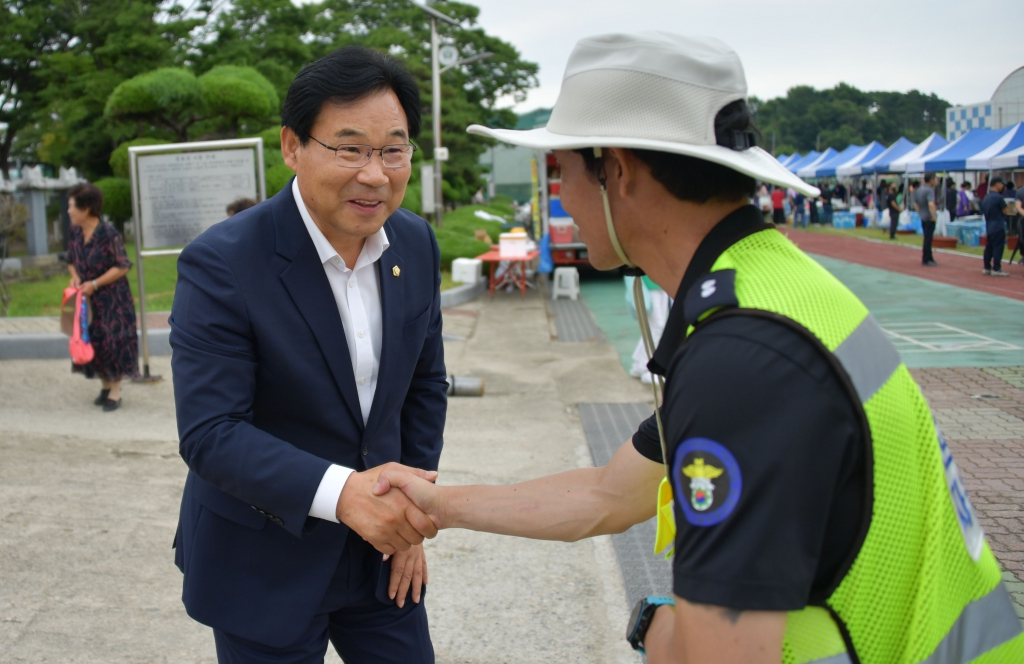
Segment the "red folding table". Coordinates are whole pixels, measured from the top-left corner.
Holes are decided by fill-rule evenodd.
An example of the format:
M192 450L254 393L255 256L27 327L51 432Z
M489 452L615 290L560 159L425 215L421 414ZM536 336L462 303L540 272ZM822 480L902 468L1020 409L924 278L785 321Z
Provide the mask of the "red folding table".
M490 296L493 297L496 288L510 283L520 288L522 297L524 298L527 286L526 266L541 253L535 250L522 257L510 257L501 255L498 249L494 249L476 257L476 259L490 263L489 281L490 285ZM495 276L496 265L503 260L510 263L509 268L502 276L500 282L496 283Z

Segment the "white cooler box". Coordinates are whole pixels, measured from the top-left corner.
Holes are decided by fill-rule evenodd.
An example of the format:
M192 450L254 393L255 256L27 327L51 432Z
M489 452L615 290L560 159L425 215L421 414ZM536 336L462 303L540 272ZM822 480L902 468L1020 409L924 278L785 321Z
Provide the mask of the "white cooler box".
M510 258L522 258L528 256L528 234L523 230L522 232L515 232L501 233L499 237L499 252L500 256Z
M451 273L453 282L475 284L481 279L482 273L482 261L470 258L457 258L452 261L452 269Z

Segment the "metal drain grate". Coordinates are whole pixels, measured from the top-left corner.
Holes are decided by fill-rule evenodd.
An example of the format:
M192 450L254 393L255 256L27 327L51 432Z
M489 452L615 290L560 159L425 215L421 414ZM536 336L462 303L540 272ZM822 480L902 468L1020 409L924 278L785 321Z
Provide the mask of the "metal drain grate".
M622 574L630 608L641 598L645 596L671 594L672 576L670 562L652 552L656 530L655 520L651 519L612 537ZM607 464L616 450L635 433L638 425L653 412L648 403L582 403L578 405L585 435L596 467Z
M1003 351L1022 350L1021 347L937 322L924 322L922 323L902 323L886 324L883 328L900 353L937 352L992 351Z
M596 323L592 313L581 296L578 300L567 300L559 299L550 301L550 309L554 317L558 342L603 342L605 337Z

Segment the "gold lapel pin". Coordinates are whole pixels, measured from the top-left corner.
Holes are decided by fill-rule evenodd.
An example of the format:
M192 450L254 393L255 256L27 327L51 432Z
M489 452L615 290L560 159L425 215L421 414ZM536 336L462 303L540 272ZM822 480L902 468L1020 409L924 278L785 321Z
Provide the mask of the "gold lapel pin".
M392 272L395 277L399 277L401 273L400 269L397 265L393 267Z

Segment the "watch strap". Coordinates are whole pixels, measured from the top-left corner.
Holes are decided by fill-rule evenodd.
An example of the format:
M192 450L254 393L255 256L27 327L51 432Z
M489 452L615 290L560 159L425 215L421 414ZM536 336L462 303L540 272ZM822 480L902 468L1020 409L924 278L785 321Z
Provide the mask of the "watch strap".
M655 612L659 606L666 605L675 606L674 598L663 596L651 596L639 600L632 613L626 637L631 646L642 654L646 654L644 648L644 640Z

